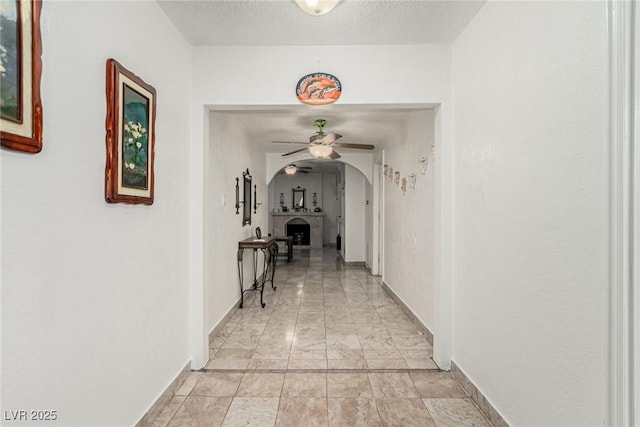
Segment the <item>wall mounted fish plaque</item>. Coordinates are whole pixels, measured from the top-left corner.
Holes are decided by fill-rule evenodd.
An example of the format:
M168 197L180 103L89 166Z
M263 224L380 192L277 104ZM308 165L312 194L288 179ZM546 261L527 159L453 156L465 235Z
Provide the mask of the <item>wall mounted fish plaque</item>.
M341 96L341 83L335 76L325 73L313 73L302 77L298 82L296 88L296 95L299 101L309 105L324 105L333 103Z

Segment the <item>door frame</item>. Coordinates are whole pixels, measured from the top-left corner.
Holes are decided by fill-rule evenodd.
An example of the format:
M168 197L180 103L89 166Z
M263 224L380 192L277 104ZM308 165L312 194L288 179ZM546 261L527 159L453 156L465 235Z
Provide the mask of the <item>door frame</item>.
M640 297L632 291L639 281L640 263L634 253L640 253L639 212L640 190L633 180L640 176L639 166L640 158L638 151L634 149L634 132L639 131L638 119L635 115L635 104L640 97L634 79L638 78L638 58L634 56L634 44L640 40L634 29L639 22L634 2L622 0L610 0L607 4L609 47L609 162L610 169L609 254L609 329L610 333L609 352L609 385L608 402L609 414L608 425L625 426L637 425L640 420L640 375L637 364L640 341Z

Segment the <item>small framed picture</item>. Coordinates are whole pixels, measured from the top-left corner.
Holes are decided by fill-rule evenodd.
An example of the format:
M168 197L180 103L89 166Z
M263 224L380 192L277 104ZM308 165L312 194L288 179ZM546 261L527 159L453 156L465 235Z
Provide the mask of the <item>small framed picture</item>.
M257 239L261 239L262 237L262 235L260 227L256 227L255 234L256 232L256 237Z
M106 127L106 148L107 152L105 178L105 197L108 203L153 204L154 198L154 172L156 93L155 89L133 73L126 69L114 59L108 59L106 65L107 108Z
M0 8L0 26L1 32L0 57L0 139L3 147L14 150L31 153L39 153L42 149L43 120L40 87L42 68L42 48L40 28L40 15L42 4L41 0L19 0L15 1L2 1Z

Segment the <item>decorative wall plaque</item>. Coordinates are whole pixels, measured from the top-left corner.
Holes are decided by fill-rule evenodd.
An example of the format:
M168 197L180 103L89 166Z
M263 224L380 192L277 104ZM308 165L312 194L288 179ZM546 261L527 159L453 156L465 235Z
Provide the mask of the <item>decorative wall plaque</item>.
M335 76L325 73L313 73L305 76L300 79L296 86L296 96L303 103L311 105L326 105L334 102L341 96L341 83Z

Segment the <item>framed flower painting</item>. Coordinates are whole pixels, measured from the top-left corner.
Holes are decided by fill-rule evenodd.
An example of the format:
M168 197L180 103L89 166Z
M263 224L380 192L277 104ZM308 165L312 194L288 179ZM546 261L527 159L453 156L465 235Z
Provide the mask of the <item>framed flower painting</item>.
M105 197L108 203L154 204L154 171L156 92L154 88L113 59L108 59L106 65L106 94L107 98L106 143L107 155L105 176Z
M1 0L0 5L0 139L3 147L29 153L39 153L42 148L42 106L40 94L40 86L42 70L42 63L41 59L42 49L40 27L40 15L42 4L40 0Z

